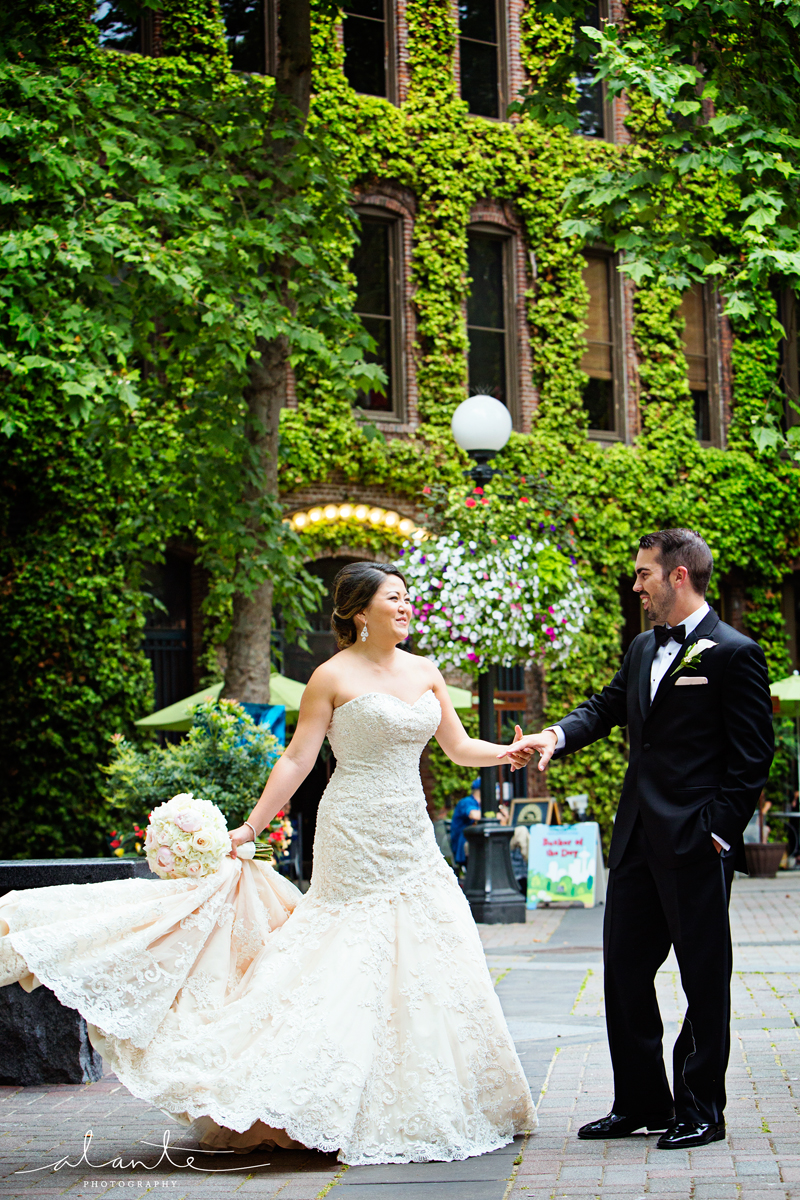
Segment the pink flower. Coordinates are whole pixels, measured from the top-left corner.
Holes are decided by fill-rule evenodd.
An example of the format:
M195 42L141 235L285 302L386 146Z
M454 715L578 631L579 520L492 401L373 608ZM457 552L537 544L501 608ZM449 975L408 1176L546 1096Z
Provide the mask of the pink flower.
M158 865L165 869L170 870L174 867L175 859L172 850L166 846L161 846L158 851L157 858Z
M465 500L465 505L470 508L475 506L476 502L474 498L470 497Z
M174 817L174 824L184 832L194 832L198 830L202 827L202 821L195 813L190 810L183 810Z
M173 850L178 856L185 856L189 848L189 843L185 842L175 842L173 845Z
M202 870L202 865L196 861L191 861L187 866L187 870L188 874L192 876L196 876L200 874Z

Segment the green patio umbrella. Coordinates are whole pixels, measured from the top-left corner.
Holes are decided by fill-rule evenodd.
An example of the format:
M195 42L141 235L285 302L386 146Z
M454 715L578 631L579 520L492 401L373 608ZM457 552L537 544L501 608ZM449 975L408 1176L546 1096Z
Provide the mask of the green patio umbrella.
M454 707L458 711L471 710L473 706L473 700L471 691L453 686L447 685L447 690Z
M221 681L181 700L135 722L136 727L156 730L182 732L191 729L190 709L205 700L218 698L223 686ZM285 706L287 720L297 719L300 701L305 685L273 671L270 681L270 690L271 704Z
M772 697L778 701L777 712L783 716L794 716L795 720L798 779L798 789L800 793L800 673L796 673L772 684L770 690Z
M188 731L191 727L190 709L205 700L219 698L223 684L219 682L133 723L140 728L177 732ZM296 719L305 685L273 671L270 681L270 693L271 703L285 706L287 721ZM469 690L448 686L448 692L456 710L467 710L472 708L472 696Z

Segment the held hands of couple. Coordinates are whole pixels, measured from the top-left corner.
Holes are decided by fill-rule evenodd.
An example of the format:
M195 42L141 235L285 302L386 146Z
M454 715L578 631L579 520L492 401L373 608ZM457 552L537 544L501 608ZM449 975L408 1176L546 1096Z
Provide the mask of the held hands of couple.
M520 769L526 766L533 753L538 752L540 756L538 766L539 771L544 771L547 767L556 747L557 741L557 734L551 729L547 729L537 734L523 735L518 724L515 728L515 738L512 746L498 756L499 759L508 758L511 763L511 770Z

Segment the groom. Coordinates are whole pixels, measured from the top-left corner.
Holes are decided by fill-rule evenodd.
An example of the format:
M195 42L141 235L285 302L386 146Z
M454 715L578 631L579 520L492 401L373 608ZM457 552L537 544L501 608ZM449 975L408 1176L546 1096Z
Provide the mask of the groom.
M605 1139L625 1137L640 1129L664 1130L657 1147L683 1149L724 1139L725 1073L729 1055L731 950L728 907L734 868L745 870L742 836L767 778L774 748L766 660L758 644L722 622L704 599L714 564L708 546L697 533L675 528L642 537L636 560L634 588L654 629L636 636L611 684L579 706L554 727L516 743L518 766L533 749L540 753L539 769L608 735L613 726L628 726L629 761L611 841L604 935L606 1017L616 1093L611 1114L580 1128L579 1138ZM673 1053L674 1103L661 1057L663 1028L654 987L655 975L673 945L688 1006Z

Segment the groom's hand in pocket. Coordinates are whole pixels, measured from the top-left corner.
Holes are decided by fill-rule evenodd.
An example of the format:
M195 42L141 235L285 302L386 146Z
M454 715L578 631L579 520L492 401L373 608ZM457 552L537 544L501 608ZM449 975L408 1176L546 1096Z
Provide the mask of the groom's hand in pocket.
M533 752L538 752L540 756L538 766L540 772L545 770L555 750L557 742L557 735L553 730L548 729L536 734L522 735L521 727L515 726L515 741L505 754L498 755L499 758L509 757L513 769L518 769L526 766Z

